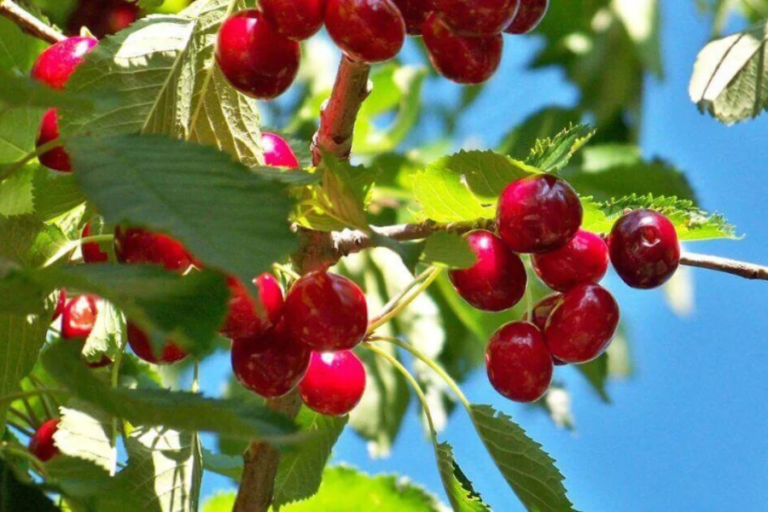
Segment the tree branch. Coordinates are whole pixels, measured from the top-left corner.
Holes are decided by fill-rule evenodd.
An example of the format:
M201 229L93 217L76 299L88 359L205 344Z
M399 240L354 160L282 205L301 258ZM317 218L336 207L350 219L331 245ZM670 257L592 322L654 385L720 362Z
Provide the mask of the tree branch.
M65 40L66 36L41 21L20 7L11 0L0 0L0 15L9 19L21 28L24 32L29 34L51 44Z
M740 261L713 256L691 253L684 253L681 257L681 264L689 266L722 272L739 276L746 279L755 280L768 280L768 267L762 266Z

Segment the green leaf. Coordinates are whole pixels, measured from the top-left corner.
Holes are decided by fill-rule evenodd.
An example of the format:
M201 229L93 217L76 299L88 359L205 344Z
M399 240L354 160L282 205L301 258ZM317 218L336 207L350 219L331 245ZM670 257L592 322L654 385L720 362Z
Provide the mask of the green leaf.
M204 448L202 449L203 465L204 469L233 479L239 481L242 475L243 465L243 458L240 456L234 456L217 453L214 453Z
M0 397L4 396L16 391L22 378L29 374L33 367L40 351L45 342L45 336L49 326L50 319L33 316L24 316L5 314L0 314L0 361L3 361L3 370L0 374Z
M103 468L88 460L72 457L62 456L53 458L44 465L51 485L72 500L74 498L79 504L88 506L81 506L84 510L95 509L94 497L104 493L106 488L111 484L110 476ZM131 496L122 496L121 500L129 500Z
M34 214L43 221L51 221L59 217L84 203L86 199L76 182L75 176L71 173L63 173L51 171L43 166L35 175L33 183L34 201Z
M468 478L464 474L456 462L453 453L451 446L447 443L442 443L436 446L436 451L438 459L438 467L445 490L454 511L459 512L490 512L490 508L483 502L481 496L476 492Z
M272 167L258 166L250 169L255 174L266 179L282 183L291 186L301 186L317 184L322 179L318 173L310 173L294 169L288 170Z
M0 217L0 257L27 267L38 267L65 245L68 241L57 227L45 225L34 216L26 215L5 219Z
M93 109L97 101L102 101L107 107L115 103L108 95L98 98L91 97L80 94L73 94L68 91L56 90L26 76L18 76L8 72L4 69L0 69L0 106L3 110L10 109L28 109L36 106L41 116L45 109L60 106L66 106L83 111Z
M468 268L475 264L477 258L470 248L468 243L464 237L448 233L437 233L427 238L424 250L423 259L424 263L437 266L452 268Z
M16 512L20 510L27 512L56 512L60 510L50 500L43 491L32 485L22 482L13 471L11 467L0 457L0 512Z
M38 55L47 47L45 42L31 35L25 33L12 21L4 18L0 18L0 70L11 70L22 73L27 73L31 68Z
M39 164L29 164L20 169L4 180L0 181L0 216L8 217L32 214L34 210L33 197L33 181L35 176L40 169Z
M60 407L61 419L54 437L56 445L64 455L89 461L108 474L115 469L117 453L111 442L112 419L99 410L87 404L72 399L66 407Z
M161 426L184 432L217 432L246 439L253 437L261 438L274 443L296 442L295 427L285 417L260 406L244 405L239 401L210 399L198 394L163 390L110 388L88 369L80 359L78 347L66 343L62 343L51 347L42 354L44 368L57 380L81 400L99 408L106 413L125 419L135 425L152 426Z
M97 309L98 313L94 325L83 346L82 353L86 360L91 362L100 361L102 357L106 356L113 360L120 346L121 347L126 335L125 330L125 326L122 315L110 302L104 300L100 300Z
M707 112L723 123L730 124L757 117L768 107L768 67L766 63L766 43L768 39L768 21L762 21L744 31L709 43L699 54L690 83L689 92L692 101L697 104L701 112Z
M581 119L580 114L574 110L557 107L547 107L528 117L505 136L498 150L499 153L506 154L518 160L526 161L538 140L545 139L567 126L578 124Z
M559 170L567 165L575 153L585 146L595 133L594 128L584 125L579 124L569 126L552 138L538 139L525 163L547 172Z
M471 405L472 419L479 434L488 451L507 482L528 510L560 512L573 510L573 506L567 497L562 475L555 465L555 461L515 423L506 415L486 405Z
M257 177L226 154L214 149L157 136L126 135L99 139L77 138L67 144L75 168L78 184L108 222L115 224L125 223L141 225L157 231L169 233L179 240L207 267L217 268L238 276L244 282L250 282L253 277L290 253L295 247L295 238L289 230L288 216L291 206L283 186Z
M607 403L611 402L606 390L606 386L609 375L608 354L603 354L598 358L588 363L574 366L586 379L603 402Z
M301 444L294 450L282 457L280 461L274 485L273 505L278 509L286 504L311 497L317 492L321 484L324 469L330 457L332 449L342 432L347 422L348 417L336 417L326 416L313 412L307 408L302 408L296 419L301 432L312 434L311 440Z
M18 162L34 150L40 124L44 109L0 109L0 164Z

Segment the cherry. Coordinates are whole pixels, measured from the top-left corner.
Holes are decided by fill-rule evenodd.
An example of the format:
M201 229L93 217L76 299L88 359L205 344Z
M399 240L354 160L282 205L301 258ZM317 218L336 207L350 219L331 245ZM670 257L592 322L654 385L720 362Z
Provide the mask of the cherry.
M530 322L512 322L503 326L493 334L486 349L486 366L489 379L493 387L502 395L511 400L522 402L534 402L545 394L552 380L553 370L552 357L540 330Z
M54 44L42 52L35 62L31 71L31 77L54 89L63 89L65 85L77 66L84 60L84 56L92 50L99 42L93 37L70 37Z
M58 139L60 135L58 127L58 117L56 108L52 108L47 110L43 116L35 147L39 147L47 143ZM62 172L71 172L72 168L70 159L64 148L60 146L49 150L39 155L38 158L41 164L51 169Z
M313 272L296 281L287 295L284 308L284 317L289 334L297 342L317 351L333 351L351 349L362 341L366 333L368 316L366 299L361 289L352 281L344 277L324 272Z
M600 236L580 229L574 238L564 246L551 252L532 255L532 265L535 272L548 287L554 290L564 292L579 284L588 283L598 283L606 274L609 262L607 245Z
M523 319L532 323L543 332L544 332L548 318L554 308L559 304L562 299L562 294L557 293L544 298L535 304L531 312L526 312ZM552 361L555 366L562 366L568 364L552 355Z
M227 281L231 294L228 313L224 325L221 330L222 334L231 338L250 338L261 335L265 330L278 322L281 316L284 301L281 287L273 275L269 273L263 273L252 281L258 290L258 298L254 300L242 282L233 277L229 277Z
M243 93L258 99L267 100L275 98L284 92L293 83L299 68L301 51L300 44L277 33L259 10L249 9L240 12L224 21L218 34L215 52L216 61L224 75L234 87Z
M107 35L115 33L126 28L136 20L140 14L140 10L136 3L128 2L124 0L80 0L77 7L70 17L67 24L69 32L77 34L84 25L98 38L102 38Z
M434 10L433 5L433 0L392 0L400 11L404 19L406 27L406 32L411 35L417 36L422 34L422 26L430 13Z
M303 401L309 408L321 414L335 416L341 416L349 413L360 401L364 392L366 384L366 374L363 364L351 350L335 352L313 352L310 361L307 373L299 384L299 391Z
M422 25L423 36L430 60L437 71L446 78L455 82L463 84L477 84L487 81L496 71L500 63L503 47L503 40L500 34L481 37L466 37L455 34L441 19L436 13L432 13Z
M107 262L109 258L107 251L102 251L97 242L82 243L81 248L83 259L86 263L98 263ZM91 226L89 222L83 229L81 234L82 238L90 237Z
M168 364L172 364L182 360L187 357L187 353L171 340L167 340L159 357L154 350L146 333L130 321L127 324L127 337L128 343L136 356L147 362L160 365Z
M566 245L577 233L582 221L583 209L578 196L574 190L566 181L549 174L541 174L514 181L505 188L499 199L497 213L497 228L500 236L512 251L523 253L539 253L552 251Z
M339 48L352 59L370 63L382 62L392 59L399 53L405 38L405 22L402 15L392 0L328 0L325 17L325 22L328 33Z
M106 26L106 34L112 34L120 31L126 28L136 21L140 12L136 4L130 3L124 3L115 7L114 7L108 16Z
M67 298L67 294L65 289L60 289L57 301L56 306L51 318L52 323L63 313L65 306Z
M553 355L564 362L573 363L584 363L592 360L601 355L610 343L618 325L620 316L618 305L610 292L596 284L583 284L575 287L564 294L560 302L551 313L544 332L546 342Z
M270 329L256 339L234 339L232 346L231 357L233 372L240 383L245 387L264 397L271 398L281 396L296 388L306 372L309 365L311 352L308 348L291 340L286 330L285 322L280 321L274 328Z
M670 279L679 266L680 256L680 248L676 231L672 222L662 214L649 210L635 210L625 215L614 224L608 241L611 261L618 274L626 284L634 288L647 289L658 287Z
M57 432L60 419L50 419L41 424L30 439L28 448L30 452L42 462L46 462L61 453L55 444L54 435Z
M278 33L290 39L301 40L307 39L319 31L323 24L326 0L260 0L259 4L266 18Z
M262 148L264 152L264 159L267 166L295 168L300 167L300 164L290 145L282 138L275 134L266 132L262 134Z
M62 319L61 334L63 339L81 339L86 338L90 335L96 320L97 312L97 297L90 295L79 295L69 300L64 307L62 314Z
M117 260L122 263L135 264L139 263L162 264L167 270L184 272L195 263L193 258L181 243L167 235L151 232L138 228L125 228L118 226L115 230L114 248Z
M501 239L490 232L479 230L468 234L467 239L472 251L477 257L477 261L471 268L450 271L450 279L458 293L475 308L487 311L502 311L510 308L519 302L525 292L527 281L526 270L520 257L508 249Z
M488 36L500 34L513 20L519 8L520 0L434 0L436 9L440 16L453 31L459 35L476 37L481 36Z
M546 15L549 5L549 0L521 0L520 7L514 19L504 31L509 34L525 34L534 30L540 23Z

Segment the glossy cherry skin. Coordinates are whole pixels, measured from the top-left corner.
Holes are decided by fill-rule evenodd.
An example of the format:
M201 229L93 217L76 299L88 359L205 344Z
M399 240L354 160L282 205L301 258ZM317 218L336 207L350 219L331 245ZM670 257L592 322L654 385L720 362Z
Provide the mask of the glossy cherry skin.
M248 339L259 336L266 330L278 322L281 316L284 302L282 289L273 275L269 273L263 273L252 281L258 292L257 298L252 297L243 283L233 277L229 277L227 281L231 294L227 316L224 325L221 330L222 334L233 339L242 338Z
M542 397L548 389L552 379L553 371L552 357L540 330L530 322L512 322L503 326L493 334L486 349L486 367L489 379L494 389L506 398L519 402L533 402Z
M299 392L304 403L311 409L321 414L333 416L341 416L349 413L360 401L365 390L366 382L366 374L363 364L352 351L341 351L337 352L313 352L310 361L307 373L299 384Z
M29 451L42 462L46 462L60 453L59 449L55 446L54 435L57 432L60 419L50 419L41 424L29 441Z
M222 25L218 34L215 52L216 60L221 70L233 87L254 98L265 100L273 99L283 93L293 83L299 68L301 51L300 44L277 33L260 11L252 9L242 11L227 19Z
M61 334L63 339L83 339L89 336L95 323L98 311L97 306L97 297L90 295L79 295L69 300L64 307L62 314L62 319Z
M98 43L96 39L85 37L70 37L62 41L55 43L40 54L31 71L31 77L50 87L56 89L63 89L74 70L83 60L85 55L93 49Z
M472 37L497 35L501 33L513 20L519 8L520 0L434 0L436 10L449 27L457 34Z
M583 217L583 209L577 193L566 181L549 174L541 174L517 180L508 185L500 195L497 212L497 228L500 236L511 250L520 253L540 253L552 251L564 246L578 233Z
M498 68L501 60L503 45L503 39L500 34L480 37L466 37L455 34L441 19L437 13L432 13L422 25L423 39L427 49L430 60L437 72L447 79L462 84L478 84L486 81L491 78Z
M543 298L535 304L531 312L524 315L524 320L532 323L543 332L544 332L549 315L560 302L562 299L562 294L558 293ZM568 364L553 356L552 355L553 364L556 366L562 366Z
M675 228L671 221L662 214L649 210L635 210L625 215L614 224L608 241L611 262L618 274L625 283L634 288L647 289L658 287L670 279L679 266L680 256L680 246Z
M319 31L323 24L326 0L260 0L259 4L266 18L277 32L288 39L303 40L307 39Z
M266 132L262 134L262 148L264 152L264 158L266 166L293 168L299 168L300 164L290 145L282 138L275 134Z
M100 263L107 262L109 258L108 252L102 250L97 242L82 243L81 248L83 259L86 263ZM91 225L88 222L83 229L81 235L83 239L90 236Z
M240 340L234 340L232 346L231 359L233 371L238 381L246 388L266 398L272 398L284 395L297 387L299 383L306 373L309 365L311 352L306 346L293 341L287 333L284 322L280 322L273 328L262 334L258 339Z
M618 326L620 316L617 302L607 290L596 284L583 284L573 288L564 294L561 301L550 314L544 333L546 342L553 356L565 362L578 364L590 361L601 355L608 346Z
M541 22L544 18L549 7L549 0L520 0L520 7L512 22L507 27L504 32L515 35L528 33L534 30Z
M40 128L36 142L36 148L48 143L59 138L58 117L56 108L51 108L46 111L42 118ZM51 169L62 172L71 172L72 168L70 159L64 148L60 146L49 150L39 155L38 158L41 164Z
M139 358L149 363L161 365L172 364L182 360L187 357L187 353L172 341L168 340L162 349L162 353L158 357L150 343L149 338L144 331L130 321L127 324L127 337L128 343L135 355Z
M369 63L383 62L392 59L399 53L405 38L405 22L402 15L392 0L328 0L325 17L326 28L330 36L339 48L352 59Z
M145 263L150 264L162 264L167 270L185 272L190 266L194 264L194 260L182 244L169 236L159 233L155 233L138 228L127 228L118 226L115 230L114 248L116 257L119 262L129 264Z
M403 16L405 22L407 34L417 36L422 34L422 27L428 16L434 9L433 0L393 0Z
M550 252L532 255L532 265L535 272L548 287L557 291L564 292L579 284L592 283L598 283L606 274L609 262L607 245L600 236L580 229L574 238L562 247Z
M67 298L67 293L65 289L60 289L59 294L55 308L50 321L54 321L62 315L66 304Z
M501 239L489 231L478 230L467 234L467 240L472 251L477 256L477 262L470 268L450 271L449 277L457 292L470 304L475 308L487 311L502 311L510 308L519 302L525 292L527 281L526 270L520 257L508 249Z
M351 349L362 341L366 333L368 316L366 299L361 289L352 281L344 277L324 272L313 272L296 281L287 295L283 312L288 331L293 340L317 351L334 351Z

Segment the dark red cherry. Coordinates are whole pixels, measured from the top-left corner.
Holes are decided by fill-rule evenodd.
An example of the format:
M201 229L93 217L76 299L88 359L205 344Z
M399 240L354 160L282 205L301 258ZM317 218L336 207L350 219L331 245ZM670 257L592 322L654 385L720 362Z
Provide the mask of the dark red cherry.
M269 273L263 273L252 281L258 292L258 297L254 299L242 282L233 277L229 277L227 281L231 294L228 313L224 325L221 330L222 334L231 338L251 338L261 335L265 330L278 322L281 316L284 301L281 287L273 275Z
M56 89L63 89L69 78L76 68L83 60L85 55L93 49L98 43L96 39L88 37L70 37L62 41L55 43L40 54L31 71L31 77L50 87Z
M520 257L508 249L501 239L490 232L479 230L468 234L467 239L472 251L477 257L477 262L469 269L453 270L449 273L450 279L458 293L475 308L488 311L503 311L516 305L524 295L527 282L526 270Z
M406 27L406 32L410 35L418 36L422 34L422 26L428 16L434 9L433 0L393 0L400 11L404 19Z
M546 15L549 5L549 0L520 0L520 7L514 19L504 31L509 34L525 34L530 32L537 27Z
M287 38L298 40L303 40L307 39L319 31L323 24L326 0L260 0L259 4L266 18L277 32Z
M583 363L593 360L603 353L608 346L617 328L620 316L618 305L610 292L596 284L581 284L564 293L561 301L550 314L544 333L547 344L554 357L568 363Z
M118 226L115 230L114 248L117 260L122 263L133 264L143 263L152 264L162 264L167 270L185 272L190 266L194 264L194 260L182 244L169 236L163 234L150 232L139 228L127 228Z
M346 55L355 60L371 63L383 62L392 59L399 53L405 38L405 22L402 15L392 0L328 0L325 17L326 29L335 43Z
M106 21L106 34L113 34L122 30L130 26L137 19L140 12L135 3L124 3L113 8L109 14Z
M509 399L520 402L533 402L542 397L548 389L552 379L553 371L552 357L540 330L530 322L513 322L503 326L493 334L486 349L486 368L490 382L497 392Z
M186 358L188 354L180 347L171 340L167 340L163 347L159 357L154 350L146 333L130 321L127 324L127 340L132 350L137 357L147 362L160 365L169 364L173 364Z
M51 318L51 321L55 321L58 317L62 315L66 304L67 298L67 293L65 289L60 289L57 301L56 306Z
M61 334L63 339L83 339L89 336L95 323L97 314L97 297L90 295L79 295L69 300L64 307L62 314L62 319Z
M635 210L621 217L614 225L609 237L610 259L618 274L626 284L634 288L647 289L658 287L670 279L679 266L680 256L680 246L675 228L671 221L662 214L649 210Z
M574 190L566 181L549 174L541 174L513 181L504 190L499 199L497 213L497 228L500 236L512 251L523 253L540 253L552 251L564 246L576 235L582 222L583 210L579 197Z
M477 84L487 81L496 71L500 63L503 47L503 39L501 35L495 35L479 37L466 37L455 34L441 19L436 13L432 13L423 25L423 38L430 60L437 72L447 79L463 84Z
M459 35L476 37L481 36L488 36L500 34L513 20L519 8L520 0L434 0L436 9L440 16L453 31Z
M310 361L307 373L299 384L299 391L303 401L309 408L324 415L339 416L347 414L359 403L365 390L366 382L366 373L362 363L352 351L347 350L336 352L313 352Z
M558 305L562 298L562 294L557 293L544 298L535 304L531 312L527 312L524 316L524 320L532 323L543 332L544 332L548 318L554 308ZM568 364L553 356L552 355L553 364L556 366L562 366Z
M102 250L97 242L82 243L81 248L83 259L86 263L98 263L107 262L109 258L108 252ZM91 226L89 222L83 229L81 234L82 238L90 237Z
M256 339L233 340L231 358L233 371L238 381L245 387L264 397L271 398L281 396L296 388L306 372L309 365L311 352L308 348L301 344L294 342L287 333L285 323L281 321L273 328L268 330Z
M282 138L275 134L266 132L262 134L262 148L264 152L264 159L267 166L295 168L300 167L300 164L290 145Z
M333 351L351 349L362 341L366 333L368 317L366 299L361 289L352 281L344 277L324 272L313 272L296 281L287 295L283 312L288 332L294 340L316 351Z
M60 419L50 419L41 424L29 441L29 451L42 462L46 462L60 453L55 443L54 434L57 432Z
M574 238L563 247L550 252L532 255L532 265L536 273L547 286L554 290L564 292L579 284L592 283L598 283L606 274L609 262L607 245L600 236L580 229Z
M41 124L36 143L37 148L47 143L58 139L59 135L57 109L51 108L44 113ZM37 157L41 164L51 169L62 172L71 172L72 168L69 156L62 146L48 150Z
M259 10L249 9L240 12L224 21L219 31L215 51L216 60L221 70L233 87L246 94L255 98L265 100L273 99L283 93L293 83L299 68L301 51L300 44L277 33Z
M81 0L76 3L77 7L70 16L67 25L69 33L76 33L86 26L95 37L102 38L126 28L135 21L141 13L137 4L123 0Z

